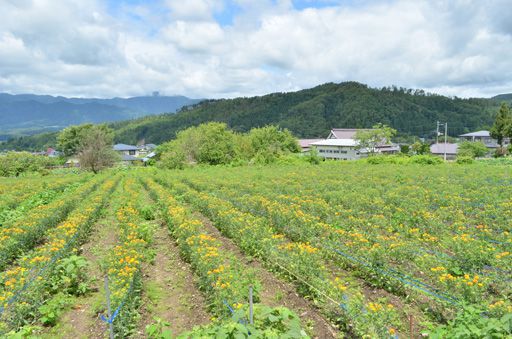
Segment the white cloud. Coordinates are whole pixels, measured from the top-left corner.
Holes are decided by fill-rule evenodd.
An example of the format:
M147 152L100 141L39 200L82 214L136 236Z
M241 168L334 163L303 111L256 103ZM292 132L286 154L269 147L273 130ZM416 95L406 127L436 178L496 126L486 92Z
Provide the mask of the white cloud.
M425 89L451 95L465 96L492 95L501 92L512 92L512 25L506 10L508 0L494 0L484 4L478 0L434 1L364 1L355 6L334 6L296 10L290 1L207 0L167 1L160 8L142 3L134 5L125 4L114 11L96 0L59 2L50 0L10 1L0 1L1 18L0 25L0 91L29 92L82 96L123 96L147 94L154 90L169 94L182 94L195 97L230 97L300 89L329 81L336 82L354 80L377 86L395 85ZM216 21L216 16L234 4L240 9L230 25Z

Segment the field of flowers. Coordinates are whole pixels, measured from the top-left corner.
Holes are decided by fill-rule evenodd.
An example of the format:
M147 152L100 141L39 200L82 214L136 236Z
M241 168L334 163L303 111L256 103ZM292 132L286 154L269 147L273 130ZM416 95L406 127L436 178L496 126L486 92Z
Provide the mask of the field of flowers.
M356 162L235 168L215 167L168 171L152 168L110 172L98 176L46 177L42 183L32 178L0 181L0 214L5 216L0 229L0 330L5 334L39 327L34 333L45 333L44 327L64 321L57 311L50 325L45 310L65 289L68 309L85 298L90 289L73 287L73 278L56 279L64 264L80 262L81 245L109 213L115 239L106 250L101 266L109 284L112 313L108 319L105 305L90 307L98 311L97 325L106 329L111 322L117 337L137 336L137 321L145 316L143 312L147 281L145 271L155 256L153 240L156 227L162 227L170 233L167 242L175 244L181 261L189 266L196 279L190 282L204 297L205 305L187 305L206 308L212 324L193 328L172 336L195 337L234 335L259 337L287 335L291 337L320 336L307 323L303 309L272 308L262 304L268 279L259 275L250 262L257 262L272 276L286 284L332 327L339 337L387 338L428 336L433 338L504 337L512 335L512 172L507 165L400 165L388 164L372 165ZM166 319L157 319L147 330L147 337L158 338L168 335ZM250 324L248 298L251 288L255 305L254 324ZM27 187L31 187L32 194L26 194Z

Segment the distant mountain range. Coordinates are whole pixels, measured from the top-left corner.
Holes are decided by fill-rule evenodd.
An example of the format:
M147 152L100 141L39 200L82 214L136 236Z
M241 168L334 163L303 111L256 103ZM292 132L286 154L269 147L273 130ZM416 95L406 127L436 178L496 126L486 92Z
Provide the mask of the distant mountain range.
M505 94L490 98L455 98L428 93L422 90L414 90L394 87L372 88L358 82L344 82L339 84L329 83L295 92L281 93L274 93L262 96L245 98L206 100L179 109L177 113L147 116L135 119L114 122L109 125L115 130L115 141L134 144L141 140L158 144L174 138L177 132L188 127L211 121L226 122L233 130L243 132L255 127L273 124L291 130L297 137L308 138L326 137L331 128L368 128L379 122L392 126L403 136L415 136L431 138L435 135L436 121L448 122L448 135L455 136L472 131L491 128L501 101L512 100L512 94ZM0 145L0 149L37 150L56 145L56 132L12 139L8 142ZM107 105L104 101L95 101L86 104ZM134 112L133 106L124 107L128 112ZM132 99L135 105L137 97L123 102L127 105ZM191 102L184 100L181 104ZM76 106L81 104L70 102Z
M0 140L14 135L29 135L47 131L58 130L70 125L79 124L88 122L95 123L110 122L137 118L149 115L165 113L173 113L185 106L198 103L199 99L192 99L182 96L146 96L127 98L100 99L96 98L72 98L27 94L13 95L0 92Z

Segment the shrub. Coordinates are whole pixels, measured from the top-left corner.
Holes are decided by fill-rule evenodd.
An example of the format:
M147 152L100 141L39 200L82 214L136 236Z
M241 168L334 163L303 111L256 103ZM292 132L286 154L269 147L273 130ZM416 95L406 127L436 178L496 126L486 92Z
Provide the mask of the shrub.
M461 143L460 144L458 148L458 155L466 157L472 157L472 158L485 156L488 152L488 150L486 146L481 142L475 142L465 141Z
M466 156L457 156L456 163L461 164L470 164L474 162L474 159L472 157Z
M425 164L431 165L440 164L444 162L441 158L429 155L415 155L410 158L410 162L412 163L421 164Z

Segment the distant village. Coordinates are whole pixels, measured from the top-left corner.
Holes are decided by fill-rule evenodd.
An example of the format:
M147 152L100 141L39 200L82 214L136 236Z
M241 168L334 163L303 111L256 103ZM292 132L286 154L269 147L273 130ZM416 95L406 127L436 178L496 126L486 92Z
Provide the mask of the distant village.
M303 153L309 153L314 147L320 157L327 159L340 160L355 160L367 157L370 151L360 148L356 139L356 134L361 129L351 129L333 128L326 139L299 139L299 144ZM487 147L489 151L487 156L490 156L499 146L497 140L492 138L489 131L483 130L459 135L459 142L467 141L472 142L481 142ZM437 142L430 145L430 153L435 156L444 157L448 160L452 160L456 158L458 151L459 143ZM383 154L395 154L401 151L400 144L390 143L384 143L376 146L376 153ZM510 144L510 139L504 139L504 145Z
M368 157L369 150L359 147L356 136L359 131L365 131L363 129L333 128L325 139L298 139L302 154L307 154L315 149L319 157L332 160L355 160ZM466 141L483 143L489 150L487 156L491 156L495 150L499 147L497 140L492 138L489 131L484 130L463 134L458 136L458 143L436 142L430 145L430 153L435 156L443 157L448 160L454 160L457 156L460 142ZM113 150L119 154L119 160L122 165L145 165L156 156L156 144L148 144L132 145L119 143L112 146ZM383 155L400 153L402 144L394 143L383 143L376 146L375 153ZM61 153L53 148L49 148L45 151L31 153L35 155L51 157L61 157ZM79 167L80 165L77 158L71 156L62 167ZM504 146L510 145L510 139L504 139Z

